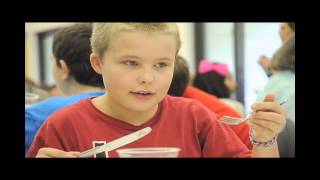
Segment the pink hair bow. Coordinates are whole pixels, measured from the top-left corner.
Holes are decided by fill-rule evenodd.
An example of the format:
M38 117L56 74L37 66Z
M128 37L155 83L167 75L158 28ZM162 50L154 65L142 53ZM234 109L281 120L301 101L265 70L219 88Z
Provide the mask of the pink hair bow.
M199 65L198 70L200 74L204 74L209 72L214 71L223 76L226 76L229 72L228 66L225 64L218 64L212 63L206 60L201 60Z

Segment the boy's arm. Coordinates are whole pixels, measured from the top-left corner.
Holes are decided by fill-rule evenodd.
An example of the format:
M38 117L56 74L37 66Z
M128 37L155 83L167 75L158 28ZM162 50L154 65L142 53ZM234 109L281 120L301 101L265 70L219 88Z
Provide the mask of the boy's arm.
M67 137L66 133L67 129L62 127L67 125L61 125L63 124L57 122L61 116L52 115L54 116L50 116L39 130L35 137L33 142L27 154L27 157L68 157L69 155L64 156L63 153L59 153L60 151L62 152L62 150L66 150L67 146L67 145L64 140L63 136Z
M46 158L69 158L76 157L81 153L79 152L73 151L69 151L69 152L61 150L62 149L63 149L62 145L58 142L60 142L58 136L55 136L53 132L48 131L48 129L49 129L47 124L45 124L39 131L39 133L37 134L35 139L27 154L27 157Z
M187 98L195 99L204 105L212 111L218 115L221 116L241 117L236 111L226 104L221 101L215 96L204 92L194 87L190 86L185 90L185 91L183 96ZM248 134L249 130L249 126L246 124L241 124L243 125L235 126L230 126L231 128L242 141L248 148L248 149L252 150L252 145L249 138Z
M275 96L271 95L267 95L263 103L256 103L252 108L256 111L252 113L250 121L248 123L251 128L252 128L252 132L250 136L257 145L253 145L253 149L252 153L253 157L279 157L278 147L276 141L275 141L277 136L283 129L285 125L286 121L285 111L283 107L275 103Z
M79 156L80 154L80 152L78 152L72 151L68 152L53 148L40 148L36 156L36 158L75 158Z
M217 157L222 158L220 157L235 158L248 158L252 157L252 151L249 150L245 144L241 141L230 127L230 126L222 124L223 123L210 123L205 126L204 130L200 132L199 138L201 145L203 142L202 149L202 157Z
M279 157L278 147L277 143L274 144L268 147L264 147L253 145L252 156L255 157L259 158L260 157L275 157L275 158Z

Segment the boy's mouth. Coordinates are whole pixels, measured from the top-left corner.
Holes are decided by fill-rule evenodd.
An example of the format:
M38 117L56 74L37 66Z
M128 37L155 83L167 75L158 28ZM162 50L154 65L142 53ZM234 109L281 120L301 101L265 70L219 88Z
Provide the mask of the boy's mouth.
M130 93L132 94L139 99L147 100L148 99L152 97L155 93L151 91L143 90L139 90L141 91L131 91Z
M139 95L151 95L156 94L154 92L145 90L141 90L139 91L131 91L130 93L136 94Z

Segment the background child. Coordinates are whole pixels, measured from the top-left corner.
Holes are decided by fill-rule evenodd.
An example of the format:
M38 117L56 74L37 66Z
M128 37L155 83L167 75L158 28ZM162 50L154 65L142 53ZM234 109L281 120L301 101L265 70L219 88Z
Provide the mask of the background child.
M227 65L228 64L214 63L213 63L207 60L201 60L198 69L198 71L193 81L193 86L217 97L222 101L227 104L234 109L242 116L244 115L244 109L242 103L233 99L231 99L231 93L235 92L237 85L236 81L234 79L231 74Z
M59 111L49 117L39 132L28 154L31 157L76 157L80 153L75 151L82 151L92 148L96 142L106 143L145 127L149 126L153 129L147 136L120 148L147 147L177 147L181 149L179 157L252 157L278 157L277 143L273 140L282 129L285 123L283 108L274 102L274 97L267 95L265 102L255 104L252 109L260 111L252 115L250 125L253 130L251 134L255 144L251 153L231 129L217 121L217 116L199 102L184 98L167 96L174 70L174 62L180 48L180 39L177 25L173 23L95 23L92 37L92 46L93 52L90 58L93 68L102 75L106 91L105 95L94 98L86 99ZM115 151L105 152L105 157L118 157Z
M91 50L90 43L90 39L92 31L92 24L84 23L80 24L77 24L62 28L55 32L53 42L53 57L52 61L54 70L54 78L58 89L61 94L65 96L61 97L52 97L31 106L25 109L25 154L31 145L38 130L45 120L54 112L78 101L85 98L97 96L104 94L103 87L102 77L93 70L90 64L90 56Z

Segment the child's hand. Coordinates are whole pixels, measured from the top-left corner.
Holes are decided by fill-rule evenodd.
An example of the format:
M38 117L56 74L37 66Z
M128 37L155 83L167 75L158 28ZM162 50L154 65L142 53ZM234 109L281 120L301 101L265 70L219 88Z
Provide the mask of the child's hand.
M275 102L275 97L272 95L267 95L262 103L255 103L252 107L253 110L257 110L259 111L251 113L251 118L248 122L249 125L252 129L252 138L256 141L262 142L266 142L272 139L276 136L282 131L284 127L286 122L285 109L281 106Z
M39 148L38 154L37 152L36 158L75 158L81 153L79 152L72 151L68 152L53 148L41 148L40 150Z

